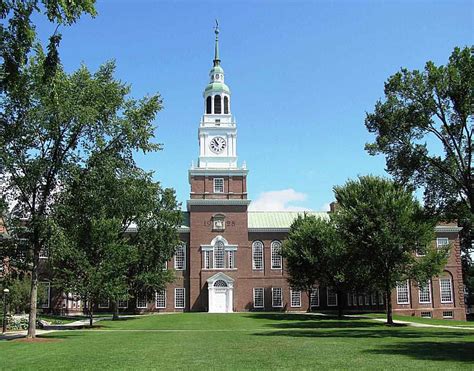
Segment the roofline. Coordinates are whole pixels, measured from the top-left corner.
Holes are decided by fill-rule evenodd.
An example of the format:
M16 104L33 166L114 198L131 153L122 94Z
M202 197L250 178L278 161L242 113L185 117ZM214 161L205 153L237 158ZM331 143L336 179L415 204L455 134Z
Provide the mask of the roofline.
M251 200L245 199L189 199L191 200L187 200L187 205L188 211L190 206L194 206L197 205L201 206L216 205L232 205L230 206L241 205L247 206L250 204Z
M462 227L445 225L439 225L435 227L435 231L438 232L453 232L457 233L461 231L463 229Z

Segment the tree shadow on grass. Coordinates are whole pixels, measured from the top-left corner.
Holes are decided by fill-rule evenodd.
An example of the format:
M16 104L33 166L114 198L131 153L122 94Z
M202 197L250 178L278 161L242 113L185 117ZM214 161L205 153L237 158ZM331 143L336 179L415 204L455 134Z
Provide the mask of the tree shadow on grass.
M277 337L275 336L290 337L321 338L376 338L398 338L407 339L430 338L441 338L457 340L464 339L469 343L469 339L473 339L473 334L468 332L456 331L424 331L424 329L418 329L378 327L362 329L358 328L344 328L346 329L337 328L331 329L322 327L321 329L316 328L287 330L264 331L252 334L258 336L262 336Z
M365 350L364 353L367 353L379 355L398 355L410 357L418 360L441 361L454 361L463 362L474 363L474 342L470 341L462 342L417 342L390 344L377 349Z

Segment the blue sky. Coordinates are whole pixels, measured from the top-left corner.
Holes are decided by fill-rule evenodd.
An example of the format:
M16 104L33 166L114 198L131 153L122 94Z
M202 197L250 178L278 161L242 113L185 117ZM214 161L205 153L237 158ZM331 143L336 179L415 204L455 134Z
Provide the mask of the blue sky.
M332 187L358 175L371 174L384 175L385 160L382 156L371 157L364 150L364 144L373 139L364 126L365 112L372 110L377 99L382 98L384 81L402 67L421 69L428 60L445 65L454 47L473 44L474 4L470 1L174 1L102 0L97 3L98 16L94 19L87 16L70 28L62 29L61 57L67 71L74 71L82 62L94 70L104 61L116 59L117 77L132 85L132 95L136 97L159 92L164 100L164 109L157 116L156 140L164 145L164 151L137 157L137 162L143 168L155 171L155 176L164 186L176 188L178 199L184 206L189 194L187 172L192 160L196 161L198 154L197 128L203 109L202 91L207 83L213 57L214 19L218 18L221 26L220 41L221 60L232 95L232 112L237 120L239 162L246 161L249 170L248 183L249 197L259 209L279 209L304 208L320 210L333 200ZM38 32L42 38L54 31L54 26L38 18Z

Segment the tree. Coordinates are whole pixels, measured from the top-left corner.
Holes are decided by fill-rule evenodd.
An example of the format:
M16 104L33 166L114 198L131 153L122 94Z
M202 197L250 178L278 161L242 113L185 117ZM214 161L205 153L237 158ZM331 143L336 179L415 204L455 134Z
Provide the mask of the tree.
M366 148L371 155L383 153L386 157L387 171L399 182L418 188L424 188L425 209L445 220L456 219L463 228L461 237L465 274L468 268L469 251L472 247L472 224L474 220L474 199L472 162L473 138L474 64L473 47L466 47L463 49L455 48L446 66L437 66L432 62L427 62L424 71L402 69L388 79L385 85L385 101L376 102L374 113L368 113L365 122L368 131L376 135L375 143L367 144Z
M51 246L55 285L62 289L77 294L87 302L91 327L93 323L93 308L101 300L111 300L116 315L118 300L128 299L130 288L137 292L149 292L163 289L174 277L172 271L162 270L166 263L172 256L179 241L177 230L181 223L181 215L173 191L168 189L161 189L160 185L151 179L152 174L144 172L132 162L114 155L107 154L91 158L85 168L78 168L65 185L55 205L53 216L56 225L59 229L59 238L55 238Z
M351 252L351 260L363 267L367 281L372 283L369 288L376 289L385 293L387 308L387 324L393 324L392 315L391 292L398 283L411 277L419 282L423 282L440 272L446 263L447 251L443 250L438 251L433 247L434 231L435 224L431 218L427 218L418 201L414 199L412 193L403 186L390 180L372 176L363 176L356 180L350 180L343 186L334 187L335 195L338 205L334 218L339 234ZM417 252L424 257L416 257Z
M351 269L352 265L349 258L349 252L339 237L338 232L333 222L311 215L304 215L297 218L291 225L287 240L283 243L282 254L286 259L286 265L289 276L288 280L291 287L307 292L308 298L308 312L311 311L311 293L316 284L327 286L335 290L338 297L338 315L342 318L342 293L357 282L353 276L355 269Z
M113 78L115 64L110 62L103 65L92 75L84 65L71 75L66 74L59 63L52 72L47 65L47 57L38 46L36 57L21 71L28 83L23 88L28 99L19 104L14 95L6 94L2 100L0 136L0 169L4 187L3 196L10 197L16 204L12 219L23 219L29 248L30 269L32 282L28 337L35 337L35 327L39 253L49 238L49 218L55 194L60 191L61 179L65 179L76 166L84 165L90 157L108 153L113 153L129 161L133 161L133 150L147 152L160 149L159 145L151 141L154 136L153 118L161 108L160 95L149 96L138 101L127 97L131 88Z

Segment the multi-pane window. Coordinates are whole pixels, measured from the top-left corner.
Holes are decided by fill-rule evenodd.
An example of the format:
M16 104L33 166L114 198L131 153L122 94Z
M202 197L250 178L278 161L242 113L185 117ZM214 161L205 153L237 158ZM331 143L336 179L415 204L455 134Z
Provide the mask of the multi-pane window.
M352 295L351 293L347 293L347 304L348 306L352 306Z
M452 283L451 278L444 277L446 278L440 278L439 282L440 282L441 303L450 303L453 301L452 294Z
M282 292L282 288L272 288L272 307L282 307L283 305Z
M224 179L222 178L215 178L214 177L213 182L214 193L224 193Z
M175 308L179 309L183 309L185 306L185 288L175 288Z
M281 242L279 241L273 241L271 244L271 268L274 269L282 269L282 265L281 246Z
M49 308L50 306L50 282L41 282L38 284L42 286L42 293L41 297L38 298L39 306L42 308Z
M211 253L209 250L205 250L204 252L203 250L203 268L206 269L210 269L211 267L211 261L210 257Z
M48 248L44 247L42 249L41 247L39 254L39 258L46 259L50 256L49 255Z
M101 299L98 304L98 307L102 309L106 309L109 308L110 304L109 299Z
M383 305L384 303L384 296L382 292L379 292L378 295L379 301L379 305Z
M157 309L158 308L166 308L166 290L163 289L163 290L156 291L155 304Z
M428 282L421 283L421 281L418 285L419 293L419 303L431 303L431 294L430 281L426 281Z
M353 298L353 305L356 306L358 305L357 298L357 294L355 293L354 292L352 296Z
M372 305L376 305L377 304L377 300L376 293L374 292L372 293L371 294L371 303Z
M365 305L368 306L370 305L370 299L369 295L365 294L364 297L365 301Z
M186 268L186 248L185 244L181 243L183 244L178 245L176 249L175 256L175 269L178 270L185 270Z
M443 311L443 318L453 318L453 311Z
M264 289L262 288L254 288L253 290L254 308L263 308L264 306Z
M228 260L228 268L233 269L235 268L235 251L229 251L227 252Z
M147 297L145 293L138 293L137 295L136 302L136 306L137 308L142 309L147 308Z
M336 291L332 288L327 287L327 305L330 306L337 306L338 302L337 301L337 295Z
M263 270L263 259L264 255L263 251L263 243L260 241L254 241L252 245L252 251L253 269L256 270Z
M359 295L358 298L358 304L359 306L363 306L363 295Z
M316 287L311 289L310 298L310 303L311 307L317 307L320 305L319 300L319 288Z
M437 238L436 241L437 248L440 249L444 248L449 245L449 239L447 238Z
M404 280L406 281L398 282L397 284L397 288L396 286L397 292L397 303L400 304L409 304L409 287L408 280Z
M290 290L291 302L291 307L301 307L301 291L299 290Z
M225 254L224 243L221 241L219 241L215 244L214 249L214 254L213 258L214 264L214 268L224 268L225 266Z
M128 308L128 300L118 300L117 304L119 309L124 309Z

